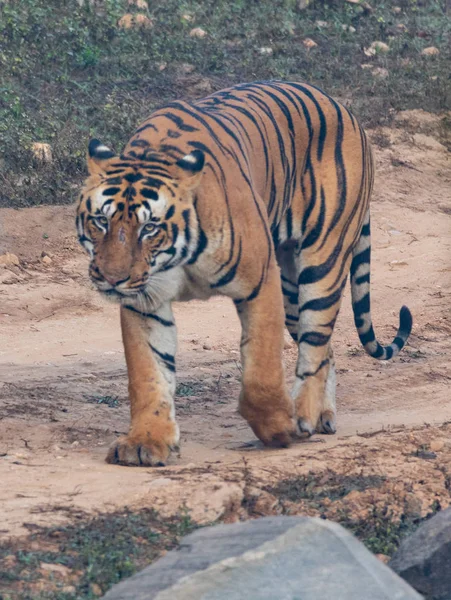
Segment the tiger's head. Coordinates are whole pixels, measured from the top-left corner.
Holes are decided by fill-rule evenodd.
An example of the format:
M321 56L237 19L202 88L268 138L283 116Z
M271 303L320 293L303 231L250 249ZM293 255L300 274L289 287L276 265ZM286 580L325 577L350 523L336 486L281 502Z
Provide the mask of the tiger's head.
M118 299L144 292L154 274L188 262L196 251L198 245L199 229L195 206L195 191L200 182L204 165L204 153L198 149L176 161L167 155L151 150L138 154L133 151L118 157L107 147L97 140L92 140L89 145L87 162L89 175L83 187L77 207L76 223L79 240L91 257L89 272L91 279L100 291L109 296Z

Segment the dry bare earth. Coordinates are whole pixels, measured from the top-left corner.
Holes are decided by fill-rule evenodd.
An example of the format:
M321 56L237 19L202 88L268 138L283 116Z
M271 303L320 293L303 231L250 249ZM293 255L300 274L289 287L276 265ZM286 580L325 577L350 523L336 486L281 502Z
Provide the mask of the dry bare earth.
M180 336L178 363L179 389L178 416L182 432L182 455L169 467L159 470L126 468L107 465L103 461L108 444L128 427L125 369L118 324L117 306L105 304L90 288L86 276L87 261L73 235L73 208L49 207L0 211L0 251L18 254L22 265L0 269L0 469L3 536L25 534L31 524L53 524L67 518L67 507L97 512L127 506L152 506L170 515L186 504L195 520L206 522L222 516L228 520L283 511L322 514L335 519L343 508L342 498L326 493L318 505L294 503L279 485L282 480L314 471L333 474L377 476L377 485L364 486L346 495L347 505L360 517L373 506L389 506L393 513L409 510L425 515L435 503L448 506L451 471L451 428L443 423L451 420L450 381L451 164L449 151L436 140L438 117L409 113L402 128L373 133L385 148L377 150L377 185L372 207L373 254L372 281L373 316L379 338L387 342L394 336L400 306L405 302L412 310L416 324L408 346L397 360L386 364L370 360L361 349L353 326L348 292L336 330L335 347L339 377L338 397L339 433L333 437L316 436L285 451L263 450L235 411L239 384L238 322L232 304L221 297L206 303L194 302L176 307ZM296 350L287 339L286 360L288 377L293 372Z

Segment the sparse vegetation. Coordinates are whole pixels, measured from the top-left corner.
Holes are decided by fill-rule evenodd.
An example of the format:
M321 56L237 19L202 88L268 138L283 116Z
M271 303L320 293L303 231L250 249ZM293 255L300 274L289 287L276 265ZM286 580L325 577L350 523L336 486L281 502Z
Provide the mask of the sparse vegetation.
M379 475L344 475L329 470L324 473L312 473L280 481L275 487L267 488L269 492L279 499L283 514L293 514L292 504L303 502L302 506L310 514L312 510L323 518L328 518L328 508L333 501L342 500L342 508L335 513L333 519L350 531L374 553L392 556L399 546L403 538L412 533L419 525L441 509L440 504L436 502L432 502L428 516L421 517L406 506L400 514L396 514L388 507L374 506L364 518L355 515L355 509L347 506L346 497L353 492L371 492L379 489L387 479Z
M414 108L440 112L451 107L451 82L448 69L451 58L451 15L446 11L445 0L399 0L397 13L392 1L372 0L372 10L339 0L313 2L302 12L294 0L255 1L233 0L211 0L195 1L157 0L141 11L151 25L124 29L117 24L126 12L138 13L139 9L123 0L92 0L64 2L47 2L42 0L0 2L0 175L1 179L0 206L20 206L71 202L84 172L85 152L88 139L95 135L119 150L128 138L136 125L157 106L176 97L190 99L239 81L273 78L302 79L318 85L343 100L367 124L387 122L394 110ZM33 151L33 143L50 143L53 160L48 162ZM371 57L364 53L375 40L388 44L389 52L377 50ZM206 31L205 37L189 36L195 26ZM440 53L427 56L420 53L427 47L436 47ZM302 43L307 38L313 40L317 46Z
M89 600L103 594L114 584L127 577L154 560L166 551L176 547L180 538L193 530L195 526L184 513L175 518L161 520L156 512L150 509L133 512L126 509L120 512L92 517L80 513L72 514L75 524L38 529L25 540L14 540L0 545L0 599L8 600Z

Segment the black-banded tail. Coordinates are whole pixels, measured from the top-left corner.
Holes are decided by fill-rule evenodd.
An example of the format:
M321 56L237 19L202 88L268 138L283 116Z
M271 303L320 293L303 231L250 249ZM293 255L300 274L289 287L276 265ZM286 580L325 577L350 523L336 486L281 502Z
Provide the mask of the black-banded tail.
M370 271L371 249L370 222L370 213L368 209L359 240L353 252L353 258L351 266L351 286L354 320L360 340L366 352L374 358L381 360L388 360L397 355L404 346L410 334L412 327L412 316L410 310L404 305L400 311L400 325L396 336L390 345L383 346L377 341L372 324L370 305Z

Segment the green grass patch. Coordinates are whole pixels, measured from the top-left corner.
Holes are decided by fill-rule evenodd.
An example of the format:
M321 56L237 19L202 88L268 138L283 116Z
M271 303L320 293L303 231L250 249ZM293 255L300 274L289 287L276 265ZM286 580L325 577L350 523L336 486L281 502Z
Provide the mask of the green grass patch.
M105 0L101 2L57 2L53 0L13 0L0 3L0 206L24 206L73 202L85 168L85 153L89 137L97 136L119 151L130 136L137 124L159 105L175 98L191 99L236 82L277 78L309 81L342 98L366 124L387 122L393 110L420 108L430 111L440 111L451 108L451 81L448 74L451 57L451 13L446 11L446 0L399 0L400 13L393 12L393 2L373 0L371 13L357 4L317 0L306 10L300 11L296 0L156 0L149 3L149 11L144 13L153 21L154 27L123 30L118 25L118 19L131 9L125 0ZM33 156L32 147L35 142L50 143L54 161L44 164ZM367 57L363 51L376 39L389 44L389 53ZM375 77L369 69L361 69L364 62L387 70L387 78ZM202 27L208 34L202 39L190 37L192 27ZM421 56L421 50L435 45L441 53L431 57ZM308 36L318 45L310 50L302 43ZM261 48L270 48L271 54L262 53Z
M40 528L25 539L2 543L0 547L0 599L5 600L88 600L106 592L111 586L148 565L166 551L176 548L180 538L194 530L195 526L186 515L163 520L151 509L134 512L127 510L91 518L80 514L73 524L48 528ZM58 567L63 567L62 571L58 572Z

